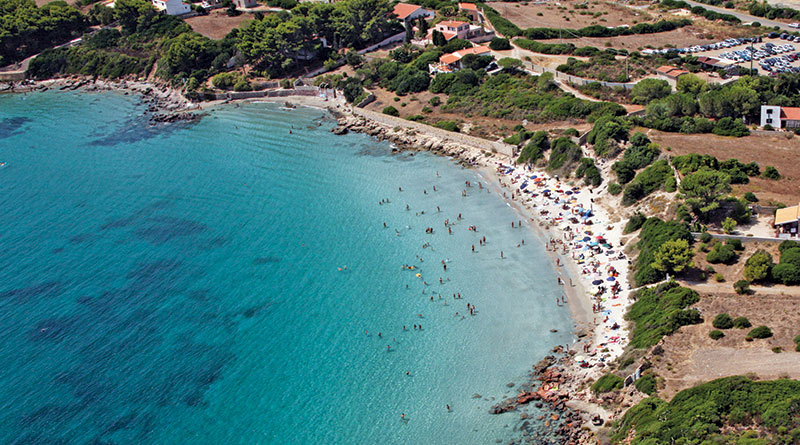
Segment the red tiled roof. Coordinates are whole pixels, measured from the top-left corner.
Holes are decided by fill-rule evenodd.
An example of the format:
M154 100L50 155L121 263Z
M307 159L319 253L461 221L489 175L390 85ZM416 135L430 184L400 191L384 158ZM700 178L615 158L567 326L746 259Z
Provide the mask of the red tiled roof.
M469 10L473 10L477 11L477 6L473 3L458 3L459 10L460 9Z
M457 62L462 57L454 53L452 54L446 54L440 57L440 62L446 64L451 64Z
M457 28L464 25L467 25L467 23L462 21L443 21L436 24L447 27L452 27Z
M393 12L401 21L422 7L418 5L409 4L405 3L398 3L394 8Z
M674 66L664 65L665 66L661 66L656 69L657 72L667 74L674 70L678 70L678 68Z
M800 107L781 107L781 119L796 120L800 120Z
M455 33L446 31L442 31L442 33L447 41L448 41L456 37L458 35Z
M455 52L461 57L462 57L468 54L474 54L478 55L485 54L491 52L490 48L486 46L477 46L468 48Z

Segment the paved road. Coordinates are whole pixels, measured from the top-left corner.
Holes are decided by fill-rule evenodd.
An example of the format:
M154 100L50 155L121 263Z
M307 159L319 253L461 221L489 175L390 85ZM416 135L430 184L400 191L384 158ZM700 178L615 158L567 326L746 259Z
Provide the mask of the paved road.
M750 22L757 21L764 27L770 27L777 26L784 30L791 31L798 31L790 27L784 23L766 19L767 18L753 16L736 10L727 9L689 0L683 0L692 6L699 6L709 10L724 14L729 14L737 17L744 22Z

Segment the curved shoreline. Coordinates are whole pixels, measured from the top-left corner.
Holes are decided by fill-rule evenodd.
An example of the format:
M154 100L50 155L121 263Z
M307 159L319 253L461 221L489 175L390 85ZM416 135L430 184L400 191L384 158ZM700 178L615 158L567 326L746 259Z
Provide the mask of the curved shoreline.
M432 126L430 132L423 133L410 128L390 127L384 123L371 120L357 113L338 95L337 99L314 96L264 97L235 100L239 102L253 102L290 103L294 105L326 109L339 119L339 126L334 130L344 134L348 131L361 132L392 143L400 150L430 151L435 154L449 157L462 165L475 168L491 187L505 187L503 177L494 170L497 164L513 165L512 157L488 150L484 147L471 146L434 133ZM194 103L185 98L181 93L168 86L137 81L107 82L74 78L43 81L9 91L21 93L40 91L57 88L64 90L109 91L119 91L138 94L152 101L151 112L188 113L193 115L192 111L207 110L230 101L217 101ZM574 344L587 332L580 332L585 324L592 332L593 345L599 345L598 338L602 338L604 326L598 323L588 300L586 289L582 283L583 276L578 272L576 264L571 264L557 252L548 250L548 255L554 262L557 257L564 263L562 276L573 281L574 286L565 286L564 290L567 295L572 319L577 327ZM504 197L505 201L528 222L529 229L539 237L546 240L553 234L549 229L535 226L549 224L534 211L516 200ZM581 369L568 355L558 363L573 382L583 382L597 374L599 368ZM563 385L562 393L578 389L578 385ZM582 406L578 410L588 414L597 411ZM571 399L576 394L569 394Z

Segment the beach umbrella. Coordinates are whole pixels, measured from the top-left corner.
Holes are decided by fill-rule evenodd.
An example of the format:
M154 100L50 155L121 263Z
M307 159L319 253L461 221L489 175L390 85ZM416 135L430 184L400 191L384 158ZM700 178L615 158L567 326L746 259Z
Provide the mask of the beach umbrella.
M595 280L591 283L594 285L599 285L603 283L603 281L601 280Z
M574 194L573 193L572 191L566 191L565 194L570 195Z
M615 278L613 277L609 277L608 276L607 281L611 282L615 281Z
M591 238L587 236L588 237L585 237L581 240L585 242L587 241L590 241L591 239Z

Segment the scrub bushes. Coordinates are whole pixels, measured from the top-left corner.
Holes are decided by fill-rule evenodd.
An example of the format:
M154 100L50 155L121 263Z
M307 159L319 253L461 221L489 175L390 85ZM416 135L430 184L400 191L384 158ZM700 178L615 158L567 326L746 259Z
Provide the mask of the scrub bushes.
M746 317L741 316L736 318L733 321L733 326L738 329L742 329L751 327L752 326L750 322Z
M622 418L614 427L611 443L641 443L664 444L671 443L678 437L682 443L755 443L755 441L738 441L735 436L727 436L743 429L756 429L764 435L763 443L794 443L799 432L800 412L797 408L800 400L800 381L786 379L770 381L753 381L740 375L716 380L679 392L669 403L655 397L648 398L628 410ZM724 428L728 431L725 437L719 437Z
M655 345L666 335L670 335L682 326L701 323L702 317L697 309L685 309L699 300L699 295L693 290L680 286L674 282L668 282L655 287L640 289L636 294L636 301L631 307L626 318L634 323L630 345L635 348L645 348Z
M755 339L759 339L768 338L774 336L770 328L762 325L753 329L749 332L747 336Z
M646 219L643 225L639 236L640 240L637 244L639 250L639 254L636 261L634 279L636 286L641 286L663 280L665 273L653 269L652 265L655 260L654 254L662 244L669 240L684 239L691 242L692 237L686 225L677 221L664 221L656 217Z
M656 393L656 379L652 374L648 374L641 377L633 383L635 387L638 391L648 395L652 395Z
M713 330L709 332L709 337L713 340L718 340L724 337L726 335L721 331L717 330Z
M729 329L734 326L733 321L730 315L726 313L720 313L713 319L712 326L718 329Z
M600 394L623 388L624 383L624 379L614 374L605 374L592 384L591 389L595 394Z
M660 160L639 173L631 183L626 186L623 196L622 204L627 206L633 204L661 188L663 188L668 177L674 174L672 169L666 160Z

